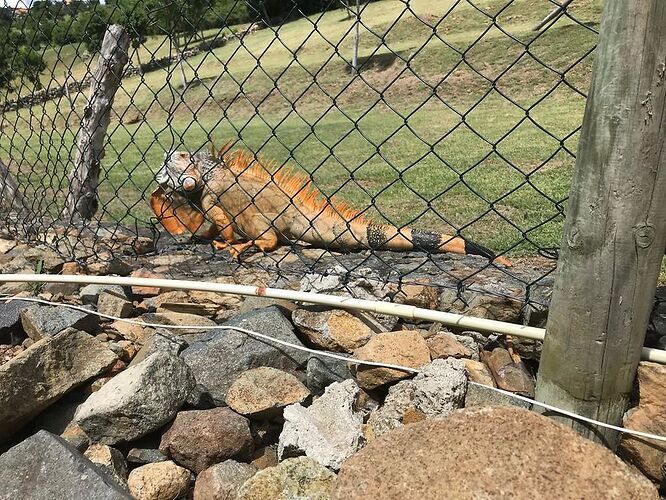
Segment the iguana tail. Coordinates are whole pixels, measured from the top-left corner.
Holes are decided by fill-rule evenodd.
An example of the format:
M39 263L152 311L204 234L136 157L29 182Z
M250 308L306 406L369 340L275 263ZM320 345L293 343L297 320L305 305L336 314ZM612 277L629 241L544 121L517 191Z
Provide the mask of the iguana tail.
M507 266L513 265L509 260L503 257L498 257L489 249L466 240L462 237L428 231L413 229L405 227L399 229L394 226L381 224L375 224L364 220L357 222L352 222L349 226L349 231L337 238L332 246L344 248L361 248L398 251L421 251L435 254L448 252L460 254L477 255L485 257L494 262Z

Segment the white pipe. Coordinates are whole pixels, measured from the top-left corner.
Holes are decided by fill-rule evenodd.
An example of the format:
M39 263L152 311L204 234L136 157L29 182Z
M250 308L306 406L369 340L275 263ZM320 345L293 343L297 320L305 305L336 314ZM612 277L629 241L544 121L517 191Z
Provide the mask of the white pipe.
M408 305L315 293L254 286L181 280L108 276L30 274L0 274L0 283L9 282L67 283L154 287L164 289L176 289L205 291L297 301L396 316L412 320L424 320L476 331L488 332L543 341L545 334L545 329L440 311L419 308ZM641 359L666 365L666 351L643 347Z

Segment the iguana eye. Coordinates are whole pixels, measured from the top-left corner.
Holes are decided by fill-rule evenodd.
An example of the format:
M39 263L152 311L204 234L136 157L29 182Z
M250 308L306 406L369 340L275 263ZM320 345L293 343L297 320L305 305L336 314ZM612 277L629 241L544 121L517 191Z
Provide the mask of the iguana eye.
M184 178L182 182L182 186L185 191L192 191L195 189L196 185L196 181L193 177L189 177L189 176Z

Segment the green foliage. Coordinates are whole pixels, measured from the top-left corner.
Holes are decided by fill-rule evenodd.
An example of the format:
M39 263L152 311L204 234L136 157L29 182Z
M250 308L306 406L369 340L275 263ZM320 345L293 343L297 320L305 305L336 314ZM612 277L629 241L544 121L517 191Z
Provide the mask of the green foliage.
M21 31L12 27L11 23L0 24L0 88L13 90L19 85L27 82L31 83L37 88L41 88L40 74L46 67L38 46L35 46L35 41Z

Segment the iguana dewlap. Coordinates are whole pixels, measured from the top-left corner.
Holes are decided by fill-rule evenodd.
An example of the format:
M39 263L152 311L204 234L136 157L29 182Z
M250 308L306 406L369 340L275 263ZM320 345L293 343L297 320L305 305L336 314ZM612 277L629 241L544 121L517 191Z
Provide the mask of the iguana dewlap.
M228 249L234 257L253 245L265 252L273 251L279 244L300 241L314 246L340 250L377 249L400 251L417 250L433 253L449 252L480 255L505 265L512 265L508 260L494 255L490 250L456 236L374 223L356 211L340 203L331 202L306 178L297 174L272 173L262 162L250 154L240 150L225 151L218 158L206 153L175 152L168 155L156 178L160 185L152 194L150 203L155 214L166 229L172 234L195 233L201 229L208 219L212 224L205 237L223 239L212 243L219 249ZM245 241L239 242L237 234Z

